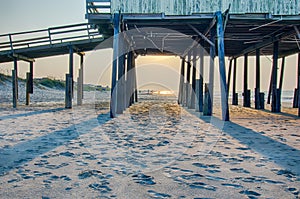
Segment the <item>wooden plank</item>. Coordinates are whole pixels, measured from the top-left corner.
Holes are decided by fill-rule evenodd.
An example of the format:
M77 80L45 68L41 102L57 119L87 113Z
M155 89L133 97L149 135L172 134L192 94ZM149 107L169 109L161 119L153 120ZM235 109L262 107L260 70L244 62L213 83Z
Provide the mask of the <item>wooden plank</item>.
M229 121L229 115L228 96L226 86L226 77L225 58L225 54L224 39L223 18L222 14L219 10L217 13L216 11L217 25L217 29L218 47L219 67L220 82L221 96L222 116L222 120L225 121Z
M117 103L116 99L117 95L116 91L117 77L118 58L118 54L119 54L118 50L119 46L119 38L120 22L120 16L117 12L115 15L114 13L114 22L113 24L114 28L113 47L113 56L112 73L111 92L110 111L110 117L112 118L116 117L116 109Z

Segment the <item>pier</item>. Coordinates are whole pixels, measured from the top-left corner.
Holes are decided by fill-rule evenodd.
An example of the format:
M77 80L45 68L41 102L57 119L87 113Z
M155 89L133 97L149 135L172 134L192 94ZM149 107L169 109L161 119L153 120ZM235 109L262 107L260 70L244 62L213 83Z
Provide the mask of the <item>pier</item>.
M297 113L300 117L300 63L299 42L300 38L299 25L300 18L299 13L300 4L293 1L270 1L257 0L252 2L231 0L210 2L170 0L161 2L154 0L150 2L145 0L140 1L134 0L127 1L103 0L86 0L86 14L87 24L77 24L40 30L0 35L0 39L4 38L8 41L0 43L0 63L7 62L14 62L13 79L13 107L17 107L18 95L17 75L18 67L18 61L25 61L29 63L30 71L27 75L27 104L29 104L30 95L33 91L33 72L35 59L64 54L69 54L69 72L66 76L65 108L72 108L74 74L73 67L73 53L78 54L81 58L81 68L79 74L78 105L82 104L82 99L84 52L95 49L98 45L102 48L113 48L111 94L110 113L111 117L115 117L138 100L136 69L135 59L139 56L155 55L160 56L177 56L181 58L180 81L178 99L178 103L190 109L194 109L206 115L211 116L213 112L214 67L216 57L218 61L221 97L222 120L226 121L230 120L228 95L232 92L232 105L238 105L239 100L236 90L236 84L243 83L243 107L251 107L251 91L248 84L249 80L248 67L255 67L256 71L255 102L255 109L265 109L265 100L271 105L271 112L281 112L281 99L282 85L285 79L284 72L286 57L298 53L298 65L295 73L297 80L294 94L293 107L299 109ZM260 72L262 66L260 64L261 55L274 57L270 80L269 94L265 97L261 90L261 78L267 75ZM237 69L244 67L243 82L237 82ZM248 66L248 56L254 56L256 60L256 66ZM209 70L209 82L203 82L204 68ZM238 66L237 60L244 56L244 66ZM229 58L229 69L226 75L225 57ZM278 71L278 60L282 58L281 72ZM99 44L109 38L113 38L111 42L106 42L106 46ZM209 56L209 63L204 63L205 56ZM17 40L13 38L21 35L25 38ZM210 55L204 55L203 51L209 52ZM37 33L42 36L33 37ZM71 32L72 36L65 36Z

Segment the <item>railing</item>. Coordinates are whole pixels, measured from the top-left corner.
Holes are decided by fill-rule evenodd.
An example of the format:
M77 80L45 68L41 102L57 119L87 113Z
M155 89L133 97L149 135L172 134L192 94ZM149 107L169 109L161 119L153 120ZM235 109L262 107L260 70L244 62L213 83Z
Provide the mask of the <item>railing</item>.
M95 30L91 24L83 23L82 24L68 25L66 26L54 27L46 29L22 32L8 34L0 35L0 51L11 50L11 51L22 48L27 48L39 46L44 45L52 45L61 43L70 42L88 39L91 40L96 38L100 38L103 36L96 30Z
M111 0L86 0L86 13L89 14L104 14L111 13Z

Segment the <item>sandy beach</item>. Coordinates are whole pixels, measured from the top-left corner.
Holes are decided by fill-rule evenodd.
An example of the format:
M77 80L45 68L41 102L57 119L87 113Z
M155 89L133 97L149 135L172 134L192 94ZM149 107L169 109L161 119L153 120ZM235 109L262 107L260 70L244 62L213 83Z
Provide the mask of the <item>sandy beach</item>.
M176 98L171 96L147 95L141 97L139 102L114 119L109 118L109 92L86 92L84 106L76 106L71 110L63 109L63 101L56 103L45 103L37 102L28 107L20 105L18 109L11 109L7 103L0 107L0 198L149 198L299 198L300 182L300 122L294 113L295 109L284 109L290 113L274 114L268 111L259 111L249 108L231 107L231 122L224 123L216 117L204 117L193 111L181 107L176 104ZM51 91L45 92L50 95Z

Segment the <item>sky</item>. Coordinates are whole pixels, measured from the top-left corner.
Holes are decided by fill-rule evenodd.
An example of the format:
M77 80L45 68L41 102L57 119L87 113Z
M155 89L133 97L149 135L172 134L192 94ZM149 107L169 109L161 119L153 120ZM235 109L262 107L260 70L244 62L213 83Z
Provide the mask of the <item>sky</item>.
M87 22L85 18L85 0L53 0L49 1L43 0L0 0L0 34L48 28L57 26ZM150 57L146 56L137 58L138 86L144 88L157 88L157 84L170 90L177 90L178 88L180 65L180 59L177 57ZM84 78L85 83L108 85L110 86L111 72L110 68L112 57L112 49L104 49L106 50L93 51L86 54L85 59L85 67ZM57 79L64 79L65 75L68 71L68 55L36 59L34 73L34 77L51 77ZM296 85L296 77L295 73L297 63L296 56L287 57L285 76L286 77L283 86L283 90L293 90ZM262 73L262 90L268 90L270 75L272 65L270 57L261 57ZM255 62L254 58L250 57L249 62L249 88L252 89L255 87ZM24 78L29 67L27 63L19 61L19 76ZM243 58L238 58L238 70L237 77L239 82L242 82L243 72ZM0 72L10 74L13 67L11 63L0 64ZM78 74L79 62L79 56L74 55L75 63L75 78ZM242 83L237 85L237 90L241 91L243 87ZM216 78L216 89L218 89L218 78ZM216 75L218 72L217 59L216 61ZM228 69L228 60L226 59L227 71ZM208 69L206 66L205 70L207 73ZM205 82L208 81L206 77Z

